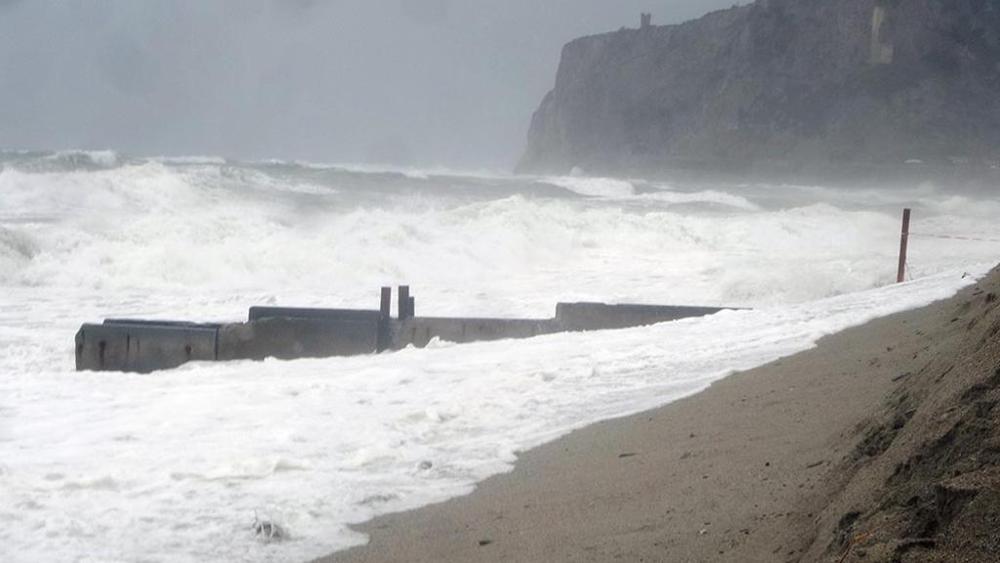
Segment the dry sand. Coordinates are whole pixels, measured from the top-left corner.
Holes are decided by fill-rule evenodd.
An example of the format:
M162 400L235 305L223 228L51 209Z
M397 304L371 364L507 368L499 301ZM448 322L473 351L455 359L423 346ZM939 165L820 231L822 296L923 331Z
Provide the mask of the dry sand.
M597 424L521 455L513 472L486 480L471 495L411 512L381 517L358 528L371 536L370 545L325 557L321 562L633 561L1000 561L1000 489L997 468L1000 458L1000 409L992 409L1000 397L1000 306L1000 276L996 273L956 297L920 310L890 316L821 340L816 349L722 380L703 393L647 413Z

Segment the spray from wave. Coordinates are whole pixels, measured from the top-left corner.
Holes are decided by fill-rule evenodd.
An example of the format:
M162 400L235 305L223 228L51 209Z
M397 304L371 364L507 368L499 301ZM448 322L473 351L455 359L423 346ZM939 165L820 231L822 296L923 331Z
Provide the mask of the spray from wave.
M83 553L104 559L302 561L364 540L346 526L384 511L408 509L466 492L474 482L507 468L518 452L584 424L677 400L728 374L807 348L822 334L947 296L1000 252L997 202L921 189L898 192L853 192L790 186L669 185L637 179L551 178L454 175L272 161L251 163L196 157L144 159L117 154L0 152L0 405L0 542L20 560L71 559ZM81 322L116 316L221 320L241 319L251 304L373 306L379 285L414 285L422 314L549 316L556 301L589 300L757 307L743 311L625 331L552 335L524 341L435 347L370 357L185 366L180 370L146 376L73 372L73 335ZM874 289L894 282L900 207L915 207L914 231L976 235L984 240L915 239L911 245L912 285ZM256 514L289 533L286 542L258 544L249 527Z
M893 279L899 206L869 209L819 204L762 207L744 195L718 189L685 190L648 182L584 178L542 179L411 176L387 172L365 173L283 163L240 164L188 158L178 162L133 159L99 152L98 161L117 164L109 168L60 162L89 152L26 156L0 172L0 192L4 201L0 240L4 283L36 287L139 288L157 290L239 289L323 291L328 299L345 302L360 298L382 283L405 282L452 298L427 301L432 308L448 308L458 294L468 305L490 314L534 314L561 298L746 305L807 300L881 285ZM919 202L922 225L931 230L960 221L973 230L996 230L977 201L924 195ZM932 274L971 258L988 258L993 247L971 244L957 254L947 245L931 243L913 250L914 275Z

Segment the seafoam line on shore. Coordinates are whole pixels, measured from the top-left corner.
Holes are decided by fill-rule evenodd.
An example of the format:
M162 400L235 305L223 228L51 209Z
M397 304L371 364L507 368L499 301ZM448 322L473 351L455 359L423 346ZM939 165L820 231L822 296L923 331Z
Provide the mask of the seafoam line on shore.
M697 392L722 377L810 348L818 338L884 315L924 305L949 296L974 278L953 272L904 284L797 305L741 311L629 330L553 335L529 340L457 345L438 343L429 349L355 358L188 366L178 371L143 376L52 371L19 374L0 382L0 508L0 542L9 560L72 559L83 552L100 559L300 561L365 541L347 526L380 514L417 507L471 491L475 482L510 468L516 452L539 445L581 426L662 405ZM291 536L286 542L262 543L249 530L255 516L279 523ZM989 269L985 264L969 271L979 276Z

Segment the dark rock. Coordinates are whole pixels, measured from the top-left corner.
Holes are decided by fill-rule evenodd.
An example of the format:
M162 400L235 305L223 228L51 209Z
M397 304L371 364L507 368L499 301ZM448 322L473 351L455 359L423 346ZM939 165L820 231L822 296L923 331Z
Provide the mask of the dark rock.
M673 169L794 172L803 169L873 171L942 168L975 168L989 175L1000 159L1000 18L998 0L915 0L908 2L885 0L760 0L752 4L715 12L685 24L619 31L577 39L564 47L555 85L533 117L525 153L518 167L523 172L567 173L576 166L595 173L659 171Z
M262 541L267 543L284 541L288 536L285 530L279 525L273 522L265 520L260 520L255 518L252 528L253 533Z

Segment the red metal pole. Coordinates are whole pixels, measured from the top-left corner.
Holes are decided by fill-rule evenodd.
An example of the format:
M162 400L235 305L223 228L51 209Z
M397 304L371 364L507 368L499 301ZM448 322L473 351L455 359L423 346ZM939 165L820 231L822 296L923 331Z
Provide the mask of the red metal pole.
M911 209L905 207L903 213L900 248L897 278L897 283L901 283L905 281L906 265L908 245L909 229L911 214Z

